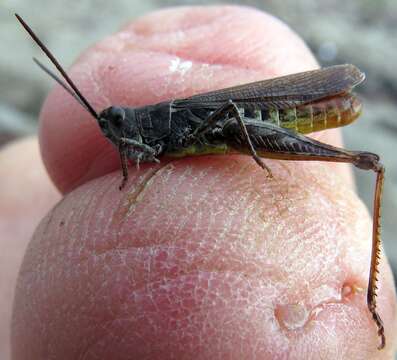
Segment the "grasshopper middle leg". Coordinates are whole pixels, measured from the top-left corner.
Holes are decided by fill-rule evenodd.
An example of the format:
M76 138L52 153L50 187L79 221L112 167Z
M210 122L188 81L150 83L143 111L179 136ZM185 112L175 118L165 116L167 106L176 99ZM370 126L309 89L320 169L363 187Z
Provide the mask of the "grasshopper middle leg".
M209 115L207 119L191 134L188 141L194 141L199 138L200 135L204 134L212 129L216 126L222 121L228 118L228 116L232 117L237 123L239 127L241 134L243 135L244 141L249 151L253 158L257 163L260 167L267 171L268 177L272 177L272 173L271 171L257 154L255 149L252 143L244 122L240 114L236 105L231 100L222 106Z

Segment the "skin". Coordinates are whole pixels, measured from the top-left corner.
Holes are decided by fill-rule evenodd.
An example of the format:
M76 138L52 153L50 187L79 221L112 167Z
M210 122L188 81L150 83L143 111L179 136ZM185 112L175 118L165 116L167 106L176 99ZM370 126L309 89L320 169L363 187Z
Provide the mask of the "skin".
M37 138L26 138L5 146L0 152L0 177L1 181L0 194L0 241L2 250L0 252L0 305L1 317L0 330L0 346L2 358L6 360L10 358L10 328L14 290L20 265L28 243L36 227L49 210L62 197L51 182L42 163Z
M95 122L74 100L58 87L48 96L41 115L40 136L41 151L48 174L65 197L39 224L26 252L16 287L11 337L13 359L242 359L392 359L395 338L395 295L391 273L385 257L381 259L378 306L386 328L387 348L379 352L376 330L366 307L366 287L370 256L371 218L354 191L348 165L266 160L275 178L269 180L249 156L213 156L162 161L159 165L142 165L140 171L130 167L130 180L122 193L118 189L121 179L117 152L102 136ZM82 55L70 71L71 76L97 110L110 105L141 105L208 90L314 68L316 62L304 43L288 28L276 19L252 9L234 7L173 8L147 15L97 44ZM341 143L337 130L314 135L317 139L336 145Z

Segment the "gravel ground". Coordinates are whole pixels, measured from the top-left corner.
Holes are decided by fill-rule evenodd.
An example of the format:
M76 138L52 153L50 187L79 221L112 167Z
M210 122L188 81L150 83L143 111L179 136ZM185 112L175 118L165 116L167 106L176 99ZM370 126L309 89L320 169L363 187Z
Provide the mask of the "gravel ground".
M297 1L293 0L253 1L233 2L235 3L255 6L274 14L286 22L304 38L323 65L342 63L353 63L367 73L367 83L359 89L364 100L365 110L359 122L343 130L347 148L372 151L380 154L387 168L383 215L383 236L385 248L393 268L397 270L397 245L392 235L397 233L397 226L394 218L397 208L397 161L394 153L397 137L397 72L395 68L397 57L397 0L328 0L319 2L315 0ZM10 140L36 131L37 119L41 104L53 81L35 67L30 60L32 56L41 56L37 48L16 23L12 13L17 12L24 16L48 46L67 68L82 50L109 33L116 31L122 24L147 12L161 7L185 4L210 4L214 1L155 1L119 0L112 2L101 0L87 0L74 3L71 7L66 1L54 0L2 0L0 7L0 145ZM371 206L373 190L373 175L357 172L357 181L360 194L366 203Z

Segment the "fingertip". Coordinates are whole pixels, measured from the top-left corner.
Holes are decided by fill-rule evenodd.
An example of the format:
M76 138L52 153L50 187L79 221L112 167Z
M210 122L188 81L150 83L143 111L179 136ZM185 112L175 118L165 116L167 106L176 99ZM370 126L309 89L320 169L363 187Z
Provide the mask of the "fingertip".
M364 358L369 355L387 359L393 346L392 330L395 323L395 296L389 269L382 259L378 307L386 326L388 349L378 354L376 329L367 308L365 297L370 244L366 240L370 225L365 209L353 192L336 179L325 179L328 167L307 165L304 169L295 163L285 166L276 160L268 162L276 178L269 180L252 160L244 156L230 156L226 163L222 157L201 157L194 160L184 159L155 167L143 167L140 172L133 172L123 191L119 192L120 174L110 174L82 186L65 196L62 202L42 221L26 254L18 283L14 308L13 349L18 358L40 359L45 354L61 360L83 352L88 357L121 358L127 353L130 357L160 359L171 353L178 358L244 358L273 358L291 356L310 358L329 354L338 359Z

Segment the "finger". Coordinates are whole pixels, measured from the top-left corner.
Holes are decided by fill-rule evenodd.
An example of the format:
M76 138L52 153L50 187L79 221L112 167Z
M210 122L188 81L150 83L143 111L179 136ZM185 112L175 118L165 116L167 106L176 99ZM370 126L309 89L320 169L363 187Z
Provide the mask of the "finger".
M71 76L98 112L111 105L138 106L186 96L196 93L315 68L317 64L303 42L282 23L262 13L246 8L229 8L213 7L210 11L206 8L195 8L194 13L190 8L185 8L152 14L127 26L120 32L102 41L82 55L70 72ZM89 180L120 168L117 151L104 137L94 119L71 97L57 85L45 103L41 116L40 139L44 161L51 177L61 191L66 192ZM339 134L334 131L321 135L322 140L336 144L340 143ZM343 165L334 167L336 172L345 171Z
M42 218L55 203L59 199L59 195L50 181L41 161L37 138L27 138L13 143L1 149L0 154L0 177L1 181L0 192L0 237L1 241L0 262L0 316L2 320L0 324L0 348L3 359L10 359L10 329L13 297L18 273L26 247L36 227Z
M366 285L368 273L371 229L366 210L351 190L336 179L325 179L326 166L309 166L304 173L298 165L285 166L279 162L272 165L276 180L268 181L255 163L247 163L243 157L230 157L226 163L220 156L204 160L200 157L192 167L186 159L152 170L143 170L132 178L124 193L118 190L119 178L112 174L85 185L72 192L45 218L36 232L20 273L16 297L13 326L13 352L16 359L70 358L155 359L236 359L247 358L270 359L284 358L303 359L325 358L334 359L392 359L395 316L395 298L390 270L382 256L378 307L386 326L387 350L378 351L379 338L366 306Z

